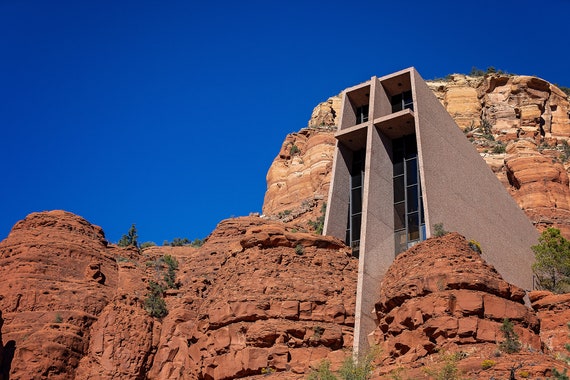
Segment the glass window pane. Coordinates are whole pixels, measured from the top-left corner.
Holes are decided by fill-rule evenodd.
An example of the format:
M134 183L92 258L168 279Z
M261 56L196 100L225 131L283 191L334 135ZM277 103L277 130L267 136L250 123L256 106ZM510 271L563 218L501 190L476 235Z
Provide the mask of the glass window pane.
M362 186L362 176L360 170L359 172L351 177L351 188L359 187Z
M392 96L391 100L392 108L392 112L396 112L402 110L402 94L397 94L399 95Z
M408 214L407 218L408 222L408 241L418 240L419 238L419 225L418 212L414 213Z
M359 187L352 190L352 197L351 202L352 200L352 208L351 212L352 214L359 213L362 211L362 196L361 187Z
M359 240L360 240L361 222L361 214L357 214L352 216L352 241Z
M423 201L423 197L420 196L419 200L420 210L420 222L421 224L425 223L424 212ZM421 190L421 185L420 188Z
M408 206L407 212L414 212L418 211L418 188L417 184L412 186L408 186L407 189L407 208Z
M405 137L405 146L406 144L405 153L405 158L409 159L417 156L417 147L416 138L415 134L413 134Z
M407 244L406 233L405 229L400 231L396 231L395 234L395 250L396 254L400 253L407 249Z
M408 108L413 110L413 102L412 93L411 91L407 91L403 93L403 102L404 108Z
M403 202L396 204L394 206L394 229L397 230L405 228L405 204L406 203Z
M406 182L408 186L417 183L417 158L415 158L406 161L406 178L407 176Z
M401 175L397 177L396 176L393 180L394 198L394 203L400 202L405 200L405 196L404 177L405 176Z

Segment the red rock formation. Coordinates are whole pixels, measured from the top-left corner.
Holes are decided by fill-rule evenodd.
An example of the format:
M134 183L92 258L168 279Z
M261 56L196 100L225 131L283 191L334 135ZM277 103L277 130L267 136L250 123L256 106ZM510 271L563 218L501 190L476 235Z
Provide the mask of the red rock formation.
M311 220L315 221L321 214L321 207L328 194L330 182L335 141L334 137L330 129L324 128L307 128L297 133L289 134L282 146L280 153L273 163L267 174L267 190L263 207L263 214L276 217L282 221L288 222L293 220L302 227L309 228L307 221Z
M555 355L570 356L570 352L564 346L570 342L570 328L568 324L570 321L570 294L553 294L547 291L537 291L530 293L529 297L532 303L532 307L536 311L541 323L540 335L544 348L549 352Z
M520 371L526 371L531 377L548 375L551 369L564 367L563 363L557 361L552 357L540 354L541 349L539 317L523 303L524 291L504 281L492 266L488 265L463 237L455 233L451 233L441 238L432 238L399 255L384 277L381 285L381 297L376 305L378 324L374 337L382 352L380 362L384 364L378 373L387 373L399 367L408 369L407 375L416 378L423 372L419 367L431 367L437 369L442 359L441 352L458 353L457 367L471 378L508 377L511 366L521 363ZM498 354L499 344L504 338L499 328L506 317L513 322L523 348L518 354ZM492 360L495 364L492 369L482 371L482 360ZM559 332L548 331L558 337Z
M237 378L269 371L287 371L290 375L306 373L311 363L329 356L338 361L344 354L342 349L352 345L357 260L351 257L347 248L336 239L304 233L290 233L282 223L269 222L255 216L223 221L201 248L183 247L152 247L140 253L134 249L122 249L107 244L101 229L72 214L60 211L33 214L15 225L7 239L0 243L1 294L0 305L5 321L1 334L7 350L0 351L0 358L13 358L1 366L9 370L10 378L90 379L147 378L160 379ZM179 261L177 281L181 287L164 292L168 315L161 319L151 318L143 307L150 281L161 282L164 274L160 258L168 254Z
M4 315L3 340L15 342L14 358L11 363L11 378L38 378L65 379L72 377L80 359L86 353L89 342L89 327L111 298L117 283L115 259L109 252L102 230L79 217L63 211L54 211L46 213L34 213L16 224L7 238L0 243L0 308Z

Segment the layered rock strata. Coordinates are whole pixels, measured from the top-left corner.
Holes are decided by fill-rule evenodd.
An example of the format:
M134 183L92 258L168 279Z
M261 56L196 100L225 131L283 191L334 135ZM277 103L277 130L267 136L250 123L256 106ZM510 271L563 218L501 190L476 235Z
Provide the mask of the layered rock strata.
M386 373L395 368L401 367L410 369L408 375L421 373L420 367L439 367L435 363L445 361L443 353L454 354L459 369L470 376L478 378L504 378L509 376L509 366L518 363L522 363L518 370L525 371L533 376L548 376L552 368L565 368L563 363L541 354L541 321L534 312L523 303L525 291L504 281L494 268L486 263L479 253L477 246L454 232L443 237L429 239L398 256L380 284L381 294L376 306L378 328L370 337L380 347L382 368L378 373ZM511 354L501 351L500 343L505 340L501 327L505 319L511 320L522 345L520 352ZM481 363L486 360L493 362L493 370L482 371ZM547 334L560 335L548 330Z
M570 207L567 200L570 196L570 191L567 181L570 153L566 140L570 138L570 105L567 95L556 86L536 77L498 74L477 77L455 74L444 80L427 81L430 88L475 146L490 167L539 230L551 225L561 230L570 239ZM340 111L341 96L335 96L316 106L308 123L309 128L287 136L279 154L268 171L267 188L263 208L264 214L296 226L310 230L313 226L307 221L315 221L321 214L321 200L328 196L335 140L334 133ZM511 142L517 144L505 153L505 149ZM550 173L542 180L542 173ZM293 146L303 147L297 151ZM528 158L530 152L533 158Z
M307 372L311 363L327 358L339 363L345 355L344 349L351 347L354 319L357 262L341 242L333 238L289 231L284 225L255 217L232 219L222 222L201 248L183 247L152 247L141 251L108 245L101 229L75 215L61 211L32 214L16 224L7 239L0 243L0 309L5 322L2 328L2 374L11 378L42 379L144 379L230 379L275 372L284 372L297 377ZM165 274L163 261L166 254L179 262L176 278L177 287L165 290L163 296L169 313L164 318L151 318L145 308L151 281L161 283Z

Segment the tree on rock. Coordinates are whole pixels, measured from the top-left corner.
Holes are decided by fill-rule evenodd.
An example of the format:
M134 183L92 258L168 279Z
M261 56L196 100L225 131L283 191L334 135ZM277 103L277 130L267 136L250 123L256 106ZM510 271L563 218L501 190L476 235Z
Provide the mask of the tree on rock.
M127 247L131 246L138 247L138 240L137 242L138 237L136 228L135 224L132 224L131 228L129 229L128 234L122 236L118 243L117 242L118 246L123 247Z
M547 228L539 238L539 244L535 245L531 247L535 254L536 261L533 265L532 268L538 280L539 286L543 289L558 293L562 293L570 290L570 242L562 236L559 229L553 228Z

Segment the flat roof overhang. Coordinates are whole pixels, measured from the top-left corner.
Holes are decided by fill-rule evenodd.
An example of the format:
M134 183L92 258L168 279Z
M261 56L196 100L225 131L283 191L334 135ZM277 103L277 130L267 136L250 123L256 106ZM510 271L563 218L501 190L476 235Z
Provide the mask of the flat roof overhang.
M407 135L415 133L415 119L413 111L409 109L405 109L379 118L374 120L374 126L380 130L381 132L392 140Z
M335 134L335 138L341 143L350 149L350 150L355 151L366 148L367 130L370 123L364 123L366 124L361 124L339 131Z

